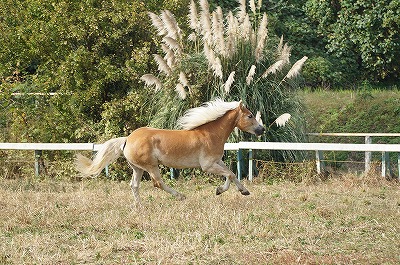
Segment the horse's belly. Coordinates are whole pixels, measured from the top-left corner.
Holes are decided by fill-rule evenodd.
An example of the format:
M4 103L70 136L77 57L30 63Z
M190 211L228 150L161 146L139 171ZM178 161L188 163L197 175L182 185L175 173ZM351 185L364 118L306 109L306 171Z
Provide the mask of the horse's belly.
M175 168L179 169L186 168L197 168L201 167L198 157L187 156L183 157L171 157L173 156L167 157L160 157L159 159L159 163L166 166Z

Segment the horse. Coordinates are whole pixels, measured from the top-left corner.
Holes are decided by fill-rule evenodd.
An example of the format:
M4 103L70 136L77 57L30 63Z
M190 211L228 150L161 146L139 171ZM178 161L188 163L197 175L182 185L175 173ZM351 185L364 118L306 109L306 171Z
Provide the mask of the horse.
M84 176L98 175L107 165L113 162L123 154L133 171L130 184L136 204L140 204L139 187L143 172L148 171L154 186L168 192L178 199L186 199L185 195L181 194L164 183L160 174L159 165L180 169L187 168L200 168L205 172L225 176L225 183L216 189L216 194L219 195L228 190L231 182L235 183L242 196L251 194L240 182L235 175L223 162L224 145L232 131L236 127L243 131L259 136L265 132L265 128L258 122L254 116L244 105L242 101L226 102L218 98L200 106L186 111L184 115L178 119L178 125L183 129L171 130L142 127L135 130L128 136L111 139L105 142L92 160L80 154L76 155L76 169Z

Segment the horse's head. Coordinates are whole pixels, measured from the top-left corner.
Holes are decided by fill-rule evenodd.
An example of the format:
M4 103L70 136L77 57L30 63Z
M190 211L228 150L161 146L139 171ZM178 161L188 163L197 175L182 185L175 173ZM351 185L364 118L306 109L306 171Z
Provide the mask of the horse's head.
M256 135L257 136L261 135L265 132L265 128L260 124L256 120L254 115L240 102L239 107L239 114L238 119L237 126L240 130L248 132Z

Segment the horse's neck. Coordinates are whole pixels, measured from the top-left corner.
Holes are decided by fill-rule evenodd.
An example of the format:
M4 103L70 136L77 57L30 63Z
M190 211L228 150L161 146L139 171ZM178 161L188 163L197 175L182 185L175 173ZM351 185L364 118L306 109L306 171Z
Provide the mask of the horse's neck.
M218 139L224 144L227 140L229 136L236 126L237 122L238 113L237 109L235 109L227 112L221 117L213 121L203 125L199 127L199 129L211 136L218 136L217 139Z

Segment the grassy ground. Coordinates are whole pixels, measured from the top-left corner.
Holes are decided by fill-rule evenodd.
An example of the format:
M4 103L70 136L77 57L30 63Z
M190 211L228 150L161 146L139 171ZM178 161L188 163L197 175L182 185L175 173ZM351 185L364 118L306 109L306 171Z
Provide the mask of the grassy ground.
M127 183L97 179L79 182L45 179L2 179L0 185L0 264L295 264L398 264L400 260L400 228L399 224L400 210L400 190L397 182L388 182L374 176L363 177L349 175L344 177L311 184L287 182L281 182L270 185L263 183L245 183L252 194L246 197L240 195L234 188L219 196L214 195L216 185L197 180L172 182L178 190L188 195L186 200L179 202L166 193L152 187L151 182L143 182L140 190L145 205L140 209L131 208L132 196Z
M356 91L348 90L342 90L336 91L324 90L312 92L299 92L301 98L307 110L305 114L309 132L365 132L394 133L399 132L400 127L400 123L398 118L400 113L400 90L372 90L364 90Z

